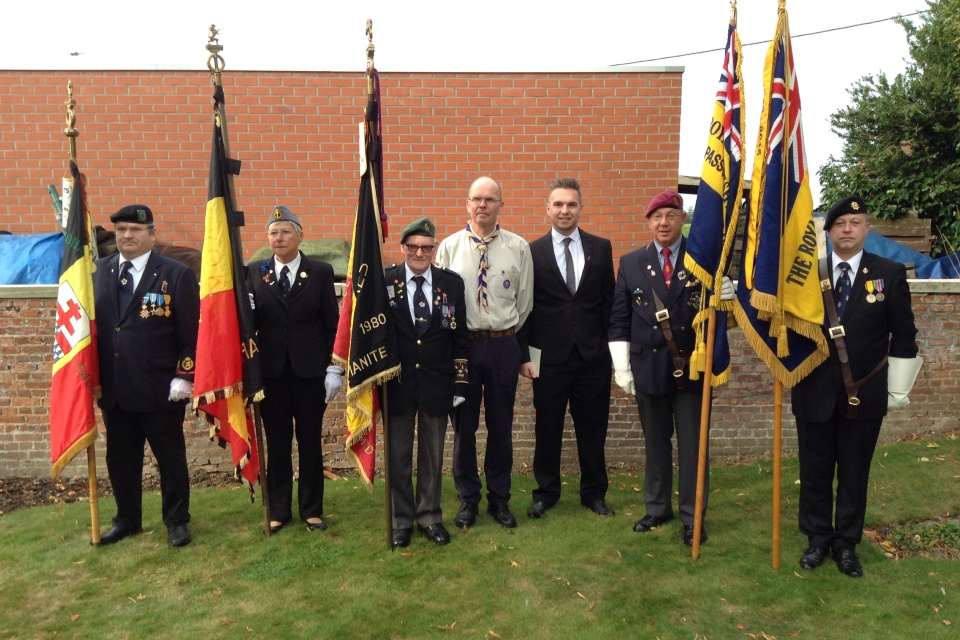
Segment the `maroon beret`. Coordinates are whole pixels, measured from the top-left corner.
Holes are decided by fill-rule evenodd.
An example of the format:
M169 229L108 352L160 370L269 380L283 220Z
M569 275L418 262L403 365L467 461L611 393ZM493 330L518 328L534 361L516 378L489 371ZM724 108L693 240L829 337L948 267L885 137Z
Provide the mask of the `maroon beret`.
M683 200L679 193L667 190L654 197L646 208L645 216L648 217L658 209L666 207L674 209L683 210Z

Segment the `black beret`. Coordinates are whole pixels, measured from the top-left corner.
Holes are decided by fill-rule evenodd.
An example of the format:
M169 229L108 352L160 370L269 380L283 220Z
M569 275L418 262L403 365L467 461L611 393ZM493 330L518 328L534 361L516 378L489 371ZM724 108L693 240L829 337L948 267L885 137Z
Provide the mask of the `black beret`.
M126 222L130 222L150 225L154 223L152 211L147 206L136 204L125 206L110 216L111 223Z
M827 214L824 224L824 230L828 231L836 220L841 216L847 214L861 214L870 215L865 202L858 196L853 195L842 199L833 205Z
M270 225L277 222L292 222L302 233L302 226L299 219L288 207L281 205L277 205L272 212L267 224L268 229Z
M434 224L426 216L412 223L403 230L400 241L403 244L410 235L421 235L433 237L436 236Z

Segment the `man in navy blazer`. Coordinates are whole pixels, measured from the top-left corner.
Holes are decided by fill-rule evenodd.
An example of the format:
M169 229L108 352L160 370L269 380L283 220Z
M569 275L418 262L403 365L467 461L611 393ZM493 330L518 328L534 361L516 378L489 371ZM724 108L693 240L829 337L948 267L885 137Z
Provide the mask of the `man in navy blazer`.
M609 516L614 514L605 501L608 482L604 448L608 425L611 383L611 363L606 341L615 287L611 241L588 233L578 227L583 205L578 180L568 177L555 180L550 184L546 212L552 228L548 233L530 244L534 273L534 307L524 329L530 346L540 350L539 373L525 365L521 372L533 378L534 406L536 410L534 472L538 485L527 513L529 518L540 518L560 499L562 438L568 403L575 430L581 474L580 502L599 516Z
M450 537L442 522L441 497L443 450L448 417L452 409L465 400L467 384L469 342L465 314L464 282L457 273L432 266L432 257L436 244L435 227L429 219L423 218L408 226L402 233L400 242L405 256L404 263L388 268L385 273L391 318L396 333L402 374L387 383L390 438L391 490L393 505L393 525L392 542L395 547L408 547L414 520L425 537L438 545L449 544ZM418 446L416 496L413 489L412 474L413 441L416 432Z
M197 277L189 267L154 252L155 228L152 211L144 205L127 205L112 215L119 253L99 260L93 277L102 394L99 400L106 428L108 471L118 510L110 529L101 536L100 544L111 544L142 530L142 475L144 444L148 442L157 461L161 480L162 512L170 546L179 547L190 544L189 481L183 425L186 402L191 397L200 303Z
M792 388L792 408L797 425L800 474L799 527L808 538L808 545L799 562L802 568L809 571L821 565L830 549L841 572L851 577L862 577L863 570L855 549L861 538L864 523L870 466L885 413L904 404L920 366L911 297L903 265L862 250L870 227L866 202L854 195L837 202L829 211L824 226L831 240L832 252L826 259L825 286L829 284L839 328L833 328L830 310L825 314L824 331L830 345L830 357ZM841 345L848 363L846 372L841 362Z

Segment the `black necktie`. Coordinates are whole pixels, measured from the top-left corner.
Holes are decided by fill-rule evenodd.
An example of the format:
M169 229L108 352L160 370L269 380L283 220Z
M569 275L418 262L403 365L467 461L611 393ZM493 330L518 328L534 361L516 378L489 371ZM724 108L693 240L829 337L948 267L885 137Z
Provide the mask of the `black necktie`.
M284 296L288 294L290 290L289 274L290 272L289 267L285 265L280 271L279 282L280 288Z
M134 293L133 278L130 272L132 265L131 261L125 261L121 264L118 283L118 310L121 316L125 312L131 301Z
M572 254L570 250L570 243L572 242L572 238L563 238L564 250L564 256L566 264L565 275L566 285L572 294L576 294L576 278Z
M417 337L422 336L426 331L428 326L430 313L426 297L422 289L425 279L421 274L413 277L413 280L416 285L416 291L413 298L415 326Z
M842 319L844 314L845 308L849 300L852 287L849 275L850 266L847 262L842 262L837 265L841 269L841 274L837 281L836 288L836 304L838 317Z

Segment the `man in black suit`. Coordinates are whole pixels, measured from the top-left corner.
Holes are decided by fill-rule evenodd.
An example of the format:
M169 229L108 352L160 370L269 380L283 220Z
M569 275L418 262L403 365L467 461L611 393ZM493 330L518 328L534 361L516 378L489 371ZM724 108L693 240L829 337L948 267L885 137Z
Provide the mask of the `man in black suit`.
M644 498L647 514L633 525L634 531L647 532L673 519L672 498L673 491L672 436L676 432L679 472L679 513L682 524L681 539L690 547L693 543L700 423L703 382L689 380L689 358L695 346L695 333L692 324L699 308L702 286L684 266L686 241L682 234L685 217L681 195L666 190L652 199L645 212L654 240L652 244L622 256L618 272L609 335L616 382L627 393L636 395L646 451ZM723 278L721 298L732 299L735 291L729 279ZM706 527L701 529L700 543L707 542ZM709 469L704 494L708 492Z
M578 180L567 177L551 182L546 209L552 227L550 232L530 244L534 272L533 309L524 329L530 346L540 351L539 370L533 377L534 406L536 410L534 472L538 485L527 513L529 518L539 518L559 500L561 492L560 468L563 431L568 402L575 429L581 475L580 498L583 505L602 517L615 514L605 503L608 481L604 449L608 424L611 382L611 363L606 341L615 285L611 241L584 232L578 225L582 210L582 196Z
M869 471L884 415L891 409L904 405L920 366L911 298L904 266L862 250L869 230L868 209L860 197L852 196L839 201L829 210L824 226L832 243L832 254L821 260L821 284L826 290L824 331L830 344L830 357L792 388L792 408L797 424L800 471L799 529L808 537L808 545L799 562L802 568L811 571L822 564L830 548L841 572L851 577L862 577L863 570L855 549L861 539L865 515ZM837 485L835 501L833 486L835 476Z
M393 546L408 547L414 520L425 537L438 545L449 544L450 537L442 522L441 491L444 438L450 410L465 400L467 382L467 356L469 344L465 319L464 283L457 273L432 266L431 261L436 244L434 224L427 218L423 218L408 226L402 233L400 242L405 256L404 264L387 268L385 275L392 321L396 331L402 375L388 383L391 475L390 483L393 505ZM412 460L415 425L418 445L416 498L412 481Z
M332 267L328 263L306 257L299 249L303 236L301 221L288 207L280 205L274 208L268 220L267 234L273 257L249 266L249 272L264 385L264 399L261 404L268 454L267 484L272 532L277 532L292 519L292 494L293 488L292 441L295 432L299 451L299 480L298 499L299 515L310 531L323 531L328 527L322 518L324 481L321 433L325 408L341 388L343 369L330 364L339 315Z
M101 537L100 544L111 544L142 530L142 472L145 441L149 443L158 465L161 480L162 512L170 546L179 547L190 544L189 481L183 425L186 402L191 397L200 303L199 286L193 270L154 251L155 227L152 211L144 205L128 205L112 215L119 253L99 260L94 276L96 318L102 396L99 400L106 428L108 471L118 510L111 527Z

